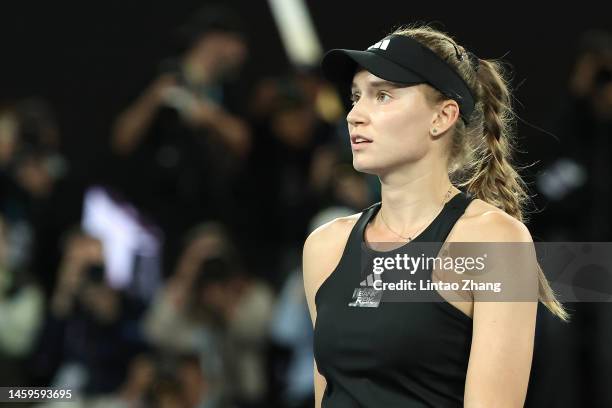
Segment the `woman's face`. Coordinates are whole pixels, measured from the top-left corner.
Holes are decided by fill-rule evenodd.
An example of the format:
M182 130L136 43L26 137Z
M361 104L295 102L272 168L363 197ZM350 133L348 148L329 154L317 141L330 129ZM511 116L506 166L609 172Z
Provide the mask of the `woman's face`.
M426 99L425 93L427 85L422 84L406 86L396 84L383 80L367 71L359 70L353 78L352 95L353 106L347 117L353 155L353 164L356 170L381 176L399 167L419 160L429 152L432 146L429 132L435 117L435 112Z

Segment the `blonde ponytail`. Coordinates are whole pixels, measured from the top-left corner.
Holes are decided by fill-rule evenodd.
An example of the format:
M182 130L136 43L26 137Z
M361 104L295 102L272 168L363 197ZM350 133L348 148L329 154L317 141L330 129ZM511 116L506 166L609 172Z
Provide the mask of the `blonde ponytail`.
M474 111L467 121L457 121L451 147L449 166L449 177L456 186L461 187L478 198L501 209L521 222L525 222L525 206L529 199L527 187L511 161L514 148L514 115L511 104L512 100L509 84L502 63L495 60L479 60L475 58L456 58L458 50L463 55L468 55L465 49L457 44L450 36L426 25L413 25L398 29L393 34L406 35L416 40L433 51L455 68L476 96L477 102ZM552 313L564 321L570 320L568 314L553 292L540 266L538 264L539 299ZM436 91L435 101L444 100L445 96Z

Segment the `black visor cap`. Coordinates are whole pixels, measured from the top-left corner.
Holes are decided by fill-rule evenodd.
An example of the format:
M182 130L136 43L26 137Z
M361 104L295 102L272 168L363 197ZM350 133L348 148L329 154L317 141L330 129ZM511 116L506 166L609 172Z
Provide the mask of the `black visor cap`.
M391 35L378 42L364 51L343 49L333 49L326 53L321 62L322 72L326 78L337 85L343 92L349 90L354 75L360 66L377 77L391 82L408 85L412 84L427 83L451 99L456 100L459 105L462 118L467 121L474 109L475 101L468 86L455 70L435 53L415 40L404 35Z
M424 83L428 81L417 74L373 52L343 49L334 49L324 55L321 66L325 77L340 87L350 87L353 78L358 68L362 68L376 76L387 81L406 85Z

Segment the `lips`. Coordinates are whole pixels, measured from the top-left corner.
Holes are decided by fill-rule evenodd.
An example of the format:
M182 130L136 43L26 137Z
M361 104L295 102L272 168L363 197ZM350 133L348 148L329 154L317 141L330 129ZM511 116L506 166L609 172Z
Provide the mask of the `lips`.
M372 141L372 139L366 137L361 135L351 135L350 140L351 138L351 143L354 144L371 143Z

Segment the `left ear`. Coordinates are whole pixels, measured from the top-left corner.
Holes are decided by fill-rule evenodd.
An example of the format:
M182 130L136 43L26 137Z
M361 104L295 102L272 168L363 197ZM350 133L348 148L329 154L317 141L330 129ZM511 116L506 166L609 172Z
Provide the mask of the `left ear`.
M430 133L434 135L439 135L445 132L455 124L459 117L459 106L455 100L448 99L440 102L439 107L432 121Z

